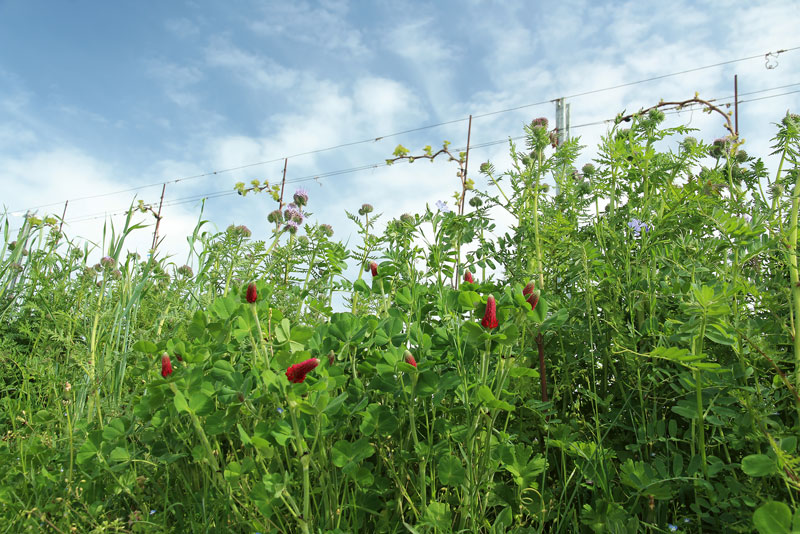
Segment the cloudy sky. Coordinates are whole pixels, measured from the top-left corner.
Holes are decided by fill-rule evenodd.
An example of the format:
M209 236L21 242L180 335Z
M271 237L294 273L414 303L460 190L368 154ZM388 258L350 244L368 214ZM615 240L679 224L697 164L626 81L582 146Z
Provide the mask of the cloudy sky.
M524 106L520 109L478 117L473 121L471 143L477 145L521 135L523 124L540 115L555 121L553 99L752 56L756 58L568 99L573 126L612 118L617 112L694 96L732 100L734 74L739 74L740 130L750 154L766 155L774 127L788 108L797 113L800 103L800 49L765 58L767 52L799 47L800 3L796 0L708 1L611 1L517 2L512 1L366 2L193 1L133 2L0 0L0 206L8 210L11 229L18 227L26 210L60 215L69 198L65 229L69 235L99 240L105 215L122 212L136 198L156 206L165 181L163 248L185 259L185 237L198 221L201 197L208 196L204 217L220 228L245 223L257 238L268 238L267 214L276 207L266 195L236 196L233 185L255 179L279 183L286 156L289 195L299 185L308 189L315 220L334 224L337 239L347 240L356 230L343 214L369 201L386 219L449 199L458 187L454 166L446 163L380 166L399 142L413 151L448 140L457 148L467 144L467 117ZM669 117L668 123L702 128L697 136L709 141L726 133L719 118L688 111ZM475 179L481 161L491 160L501 170L507 162L507 143L471 150L469 173ZM580 162L592 160L594 147L608 125L598 124L572 129L587 146ZM128 244L142 252L149 247L152 229L137 232Z

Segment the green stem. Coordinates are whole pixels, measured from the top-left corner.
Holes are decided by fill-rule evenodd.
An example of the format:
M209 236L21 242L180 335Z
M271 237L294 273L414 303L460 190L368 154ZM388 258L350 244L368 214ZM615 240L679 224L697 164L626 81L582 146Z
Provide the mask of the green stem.
M790 229L788 247L789 264L791 287L793 309L795 319L800 315L800 278L798 274L797 253L798 223L798 209L800 205L800 172L798 172L795 186L792 195L792 204L790 216ZM797 331L796 320L793 335L793 345L796 374L796 387L800 390L800 336Z

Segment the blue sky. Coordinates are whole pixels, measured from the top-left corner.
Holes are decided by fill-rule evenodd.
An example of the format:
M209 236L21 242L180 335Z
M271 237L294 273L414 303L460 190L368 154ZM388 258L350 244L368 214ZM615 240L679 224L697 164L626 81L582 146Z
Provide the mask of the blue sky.
M0 0L0 203L17 215L39 205L38 213L60 213L69 198L67 234L98 240L104 213L123 210L135 195L150 204L158 201L160 186L80 201L75 199L254 163L438 123L800 45L800 2L788 1L645 2L566 1L561 3L497 1L387 2L212 2L208 1L132 2ZM387 218L424 210L425 203L449 199L458 185L453 165L418 163L333 176L303 183L310 193L314 219L333 224L338 238L346 240L355 229L343 214L369 201ZM799 49L779 55L777 68L766 69L761 58L572 99L572 124L593 122L664 100L691 98L695 91L708 98L732 96L732 75L738 72L741 93L800 83ZM383 162L399 142L413 150L449 139L456 147L466 144L466 120L443 126L288 160L288 179ZM798 112L800 92L741 105L739 126L751 154L766 155L774 124L788 109ZM275 207L265 195L242 197L230 195L209 199L205 216L221 229L232 223L249 225L257 238L267 238L266 214ZM165 203L219 191L231 191L236 181L281 180L282 161L167 185ZM554 105L546 104L474 120L472 144L521 135L523 124L540 115L554 120ZM199 214L199 200L164 207L164 250L179 253ZM671 124L691 124L707 142L725 134L719 119L686 111L669 119ZM470 174L476 178L479 163L490 159L501 170L507 162L507 144L471 151ZM589 161L605 124L572 130L588 146L580 160ZM149 232L142 232L129 243L143 251L149 246ZM795 86L749 97L771 96L800 89ZM22 220L12 216L12 228Z

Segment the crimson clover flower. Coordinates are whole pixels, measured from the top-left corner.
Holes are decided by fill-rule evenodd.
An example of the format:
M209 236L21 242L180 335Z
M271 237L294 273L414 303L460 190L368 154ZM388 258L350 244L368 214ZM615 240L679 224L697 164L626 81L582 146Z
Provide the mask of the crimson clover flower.
M300 363L292 365L287 369L286 374L289 381L293 383L302 383L305 379L307 374L315 368L316 368L321 361L317 358L311 358Z
M165 378L171 374L172 374L173 370L170 359L169 355L165 352L162 356L161 363L162 368L161 372L161 376Z
M530 281L523 290L523 296L525 296L527 301L530 305L533 311L538 303L539 297L538 293L534 289L534 282Z
M378 264L374 261L370 263L370 270L373 277L377 276L378 272Z
M474 279L470 271L468 270L466 270L464 276L464 282L469 283L474 283Z
M246 299L248 303L255 303L257 299L257 288L255 283L250 283L247 288L246 293Z
M499 324L497 319L496 312L496 303L495 299L493 295L489 295L487 299L487 303L484 316L481 323L483 327L491 329L497 328Z
M417 365L416 360L410 351L406 350L404 354L404 358L405 362L415 367L416 369Z

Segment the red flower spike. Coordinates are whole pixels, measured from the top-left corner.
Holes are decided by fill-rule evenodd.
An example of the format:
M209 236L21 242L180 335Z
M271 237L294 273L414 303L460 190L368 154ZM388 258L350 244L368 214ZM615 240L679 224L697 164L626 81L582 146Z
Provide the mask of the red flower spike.
M410 351L406 350L404 354L404 356L405 362L415 367L416 369L417 365L416 360Z
M370 263L370 267L371 273L373 277L377 276L378 264L374 261Z
M474 283L474 279L470 271L467 270L464 275L464 282L467 283Z
M246 295L246 299L248 303L255 303L257 299L257 288L255 283L250 283L247 288Z
M533 311L538 303L539 297L538 292L534 291L534 282L529 282L523 290L523 296L526 296L526 300L530 305Z
M483 327L491 329L499 327L499 325L496 314L496 303L495 299L493 295L489 295L487 302L485 313L481 323Z
M162 367L161 372L162 377L166 378L168 376L173 373L173 369L171 363L169 355L166 352L162 355L161 364Z
M293 383L302 383L305 379L308 373L318 366L320 360L316 358L311 358L300 363L290 366L286 372L286 375L289 381Z

